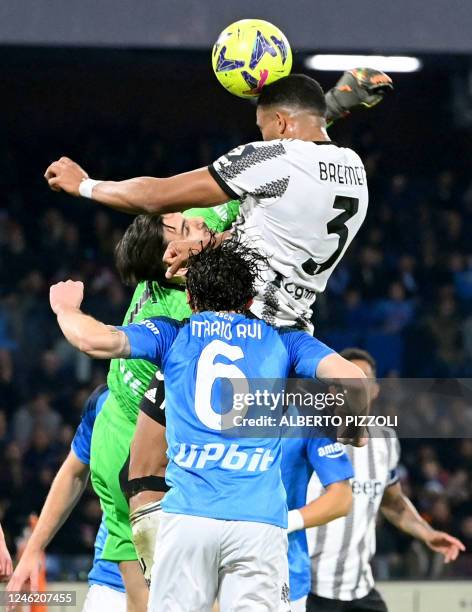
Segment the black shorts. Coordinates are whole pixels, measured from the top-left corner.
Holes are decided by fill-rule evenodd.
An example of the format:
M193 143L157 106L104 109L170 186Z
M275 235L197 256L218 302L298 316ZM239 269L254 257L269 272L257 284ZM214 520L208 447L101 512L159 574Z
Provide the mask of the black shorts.
M306 611L309 612L388 612L385 602L378 591L374 588L363 598L351 601L345 601L329 599L318 596L311 593L308 595Z

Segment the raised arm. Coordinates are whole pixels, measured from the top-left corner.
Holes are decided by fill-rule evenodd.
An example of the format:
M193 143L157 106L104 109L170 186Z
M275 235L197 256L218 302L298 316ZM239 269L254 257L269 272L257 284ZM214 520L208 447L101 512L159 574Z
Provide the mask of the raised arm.
M369 380L360 368L335 352L323 358L319 363L316 372L316 377L326 383L335 385L342 388L345 401L343 405L336 408L335 414L343 418L343 425L338 428L338 441L356 446L364 446L368 441L366 428L349 421L349 417L360 417L368 414L370 405Z
M51 308L57 316L58 323L66 339L75 347L91 357L101 359L107 359L130 356L130 347L128 339L124 332L100 322L82 312L80 308L83 298L84 287L82 282L68 281L54 284L50 289L50 300Z
M76 163L65 156L50 165L44 175L51 189L55 191L62 191L77 197L81 196L90 198L106 206L131 214L151 213L156 214L182 211L188 208L209 207L229 201L227 195L212 176L206 167L167 178L139 177L121 181L97 181L90 179L87 173Z

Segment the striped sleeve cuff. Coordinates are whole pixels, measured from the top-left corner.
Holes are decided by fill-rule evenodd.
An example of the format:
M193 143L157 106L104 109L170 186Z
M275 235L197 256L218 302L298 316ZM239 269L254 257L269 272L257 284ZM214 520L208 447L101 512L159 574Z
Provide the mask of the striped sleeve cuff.
M230 199L237 200L240 198L240 195L233 190L224 180L215 168L214 164L210 164L208 167L209 172L212 177L226 194L227 194Z

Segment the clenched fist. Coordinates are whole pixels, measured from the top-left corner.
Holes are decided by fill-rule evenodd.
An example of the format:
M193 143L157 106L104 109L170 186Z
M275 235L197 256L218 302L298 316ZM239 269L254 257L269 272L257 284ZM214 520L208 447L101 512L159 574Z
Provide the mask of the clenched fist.
M53 162L46 171L44 176L48 183L50 188L55 191L64 191L70 195L79 196L79 188L80 184L83 180L88 178L88 175L77 163L66 157L62 157L57 161Z
M79 309L83 300L84 290L84 284L80 281L68 280L64 282L60 282L50 287L50 304L52 309L55 314L59 314L63 309L68 308Z

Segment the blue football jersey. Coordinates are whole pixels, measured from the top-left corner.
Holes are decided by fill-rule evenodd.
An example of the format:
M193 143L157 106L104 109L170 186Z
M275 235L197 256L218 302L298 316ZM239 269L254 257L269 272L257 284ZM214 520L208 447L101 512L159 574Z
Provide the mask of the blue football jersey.
M315 376L319 361L333 351L305 332L289 329L279 330L259 320L239 314L206 312L193 315L188 321L180 323L164 318L147 320L123 328L130 342L132 358L148 359L159 366L165 377L168 455L169 463L166 472L166 479L171 488L162 502L163 511L228 520L253 521L287 527L286 497L280 474L281 442L277 429L273 436L248 437L225 429L224 388L222 381L230 379L242 387L251 380L285 380L290 371L302 377Z
M301 508L306 505L307 490L311 475L315 470L324 488L335 482L342 481L353 477L352 465L344 449L343 445L328 438L284 438L282 442L282 462L281 466L283 483L287 494L287 504L289 510ZM290 533L288 538L289 542L288 554L289 566L290 597L294 601L305 596L310 592L311 582L311 563L308 551L305 529Z
M90 450L92 434L96 416L98 415L109 393L106 386L102 385L95 390L86 401L82 415L81 421L77 429L72 442L72 450L79 460L88 466L90 462ZM101 557L108 533L103 517L95 540L93 565L88 577L89 584L96 584L109 587L120 592L125 592L123 581L117 564L109 561L102 560Z

